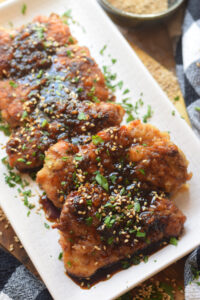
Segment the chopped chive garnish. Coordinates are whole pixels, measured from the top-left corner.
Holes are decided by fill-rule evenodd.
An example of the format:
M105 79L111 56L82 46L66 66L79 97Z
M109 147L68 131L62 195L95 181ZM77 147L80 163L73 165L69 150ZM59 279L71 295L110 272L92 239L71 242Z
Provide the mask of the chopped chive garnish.
M46 223L44 223L45 228L50 229L50 226Z
M9 81L9 85L12 87L17 88L18 86L18 84L13 81Z
M92 137L92 141L94 145L97 145L104 142L104 141L101 137L97 135L93 135Z
M25 4L23 4L21 10L21 12L24 16L26 13L27 9L27 5Z
M107 46L108 45L104 45L102 49L100 50L100 54L103 55L105 50L106 50Z
M123 95L124 95L130 92L130 90L129 89L125 89L123 93Z
M46 119L44 120L43 121L41 126L44 127L48 124L47 120Z
M77 161L82 161L83 157L81 156L75 156L74 160L75 159Z
M140 173L143 175L145 175L145 170L143 169L139 169Z
M63 256L63 252L60 252L58 258L60 260L61 260Z
M140 212L141 206L140 208L140 203L139 202L135 202L134 204L134 208L136 212Z
M98 184L101 186L107 191L109 190L108 182L106 178L102 175L99 173L98 173L95 178Z
M136 237L145 237L147 235L145 234L147 233L138 231L136 234Z
M178 97L177 95L174 99L174 101L179 101L180 99L179 95Z
M92 225L93 219L92 217L89 217L85 219L86 223L88 226Z
M178 242L176 238L175 237L171 237L170 240L170 244L175 245L173 246L177 246Z
M68 261L67 264L70 268L72 265L70 261Z
M86 120L87 118L85 114L86 113L80 112L78 115L78 120Z

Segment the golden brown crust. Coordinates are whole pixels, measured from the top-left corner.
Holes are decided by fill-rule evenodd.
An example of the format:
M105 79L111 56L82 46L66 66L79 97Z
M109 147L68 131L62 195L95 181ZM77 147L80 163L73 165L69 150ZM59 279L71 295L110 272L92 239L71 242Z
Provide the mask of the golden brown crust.
M96 171L100 171L101 174L109 178L109 174L114 174L114 176L119 178L119 183L123 180L123 176L127 176L127 179L132 178L138 179L157 190L161 190L167 193L175 193L185 182L191 178L191 174L187 173L188 162L180 149L174 144L170 140L168 135L159 131L153 126L149 124L143 124L139 121L135 121L126 126L112 128L99 132L97 136L94 136L94 141L100 138L100 142L96 145L92 142L87 145L79 146L79 153L74 156L66 165L65 169L76 165L76 156L79 155L81 159L79 166L83 181L92 180ZM38 182L45 190L50 200L54 199L54 203L57 207L56 198L60 208L60 196L64 199L63 194L65 195L65 187L68 192L68 179L63 171L62 173L65 162L62 165L61 171L54 167L54 162L57 166L58 161L62 160L62 154L58 154L55 161L50 147L46 154L47 161L52 160L51 168L50 169L47 162L38 174ZM66 182L65 186L61 186L60 182L52 188L50 194L48 190L48 185L49 177L56 176L58 171L62 182ZM52 147L59 149L61 141ZM40 180L40 175L42 172L44 180L41 184ZM88 176L84 176L84 172L88 172ZM124 161L121 167L119 161ZM69 145L66 142L66 149ZM44 182L46 180L45 189ZM59 190L61 194L59 197Z
M86 185L83 193L83 188L69 194L67 198L61 214L60 222L57 226L60 230L60 241L63 251L63 257L66 270L72 275L82 278L90 277L100 268L110 266L110 265L148 248L149 245L160 242L164 239L167 240L171 237L176 237L180 235L186 218L174 204L168 199L161 196L150 196L146 194L146 201L151 201L143 207L145 202L140 202L141 206L141 211L130 218L127 210L123 215L123 210L119 215L115 214L116 218L111 227L107 228L108 222L105 220L114 213L113 209L107 207L110 202L108 194L104 195L104 192L100 188L93 186ZM101 221L97 217L100 207L104 207L106 213L106 217L102 217ZM140 232L144 233L146 237L137 237L135 228L140 228ZM91 203L89 207L90 209L88 212L87 202L90 195ZM117 216L121 217L122 225L117 224ZM132 225L125 226L129 221L133 221ZM91 224L88 224L88 220L92 220ZM124 235L120 235L120 232L124 232ZM102 229L102 223L105 228L107 229ZM137 222L137 218L141 219ZM86 214L82 214L86 211Z
M23 171L38 169L43 165L44 153L49 147L61 139L66 139L72 142L86 143L91 135L107 127L121 124L124 112L122 107L113 103L104 103L114 99L107 88L103 74L92 57L87 47L78 46L75 39L71 35L69 28L57 15L53 14L49 17L38 17L31 23L20 28L13 37L9 50L11 57L7 71L4 75L5 79L0 82L0 90L2 117L12 128L16 127L7 145L7 151L11 166Z
M38 22L45 25L47 29L46 33L47 37L47 39L52 39L57 42L60 44L58 45L65 46L66 44L70 44L73 43L73 44L77 43L77 40L73 37L72 36L68 25L63 22L59 16L53 13L49 16L51 17L40 16L36 16L38 17L34 18L33 22Z

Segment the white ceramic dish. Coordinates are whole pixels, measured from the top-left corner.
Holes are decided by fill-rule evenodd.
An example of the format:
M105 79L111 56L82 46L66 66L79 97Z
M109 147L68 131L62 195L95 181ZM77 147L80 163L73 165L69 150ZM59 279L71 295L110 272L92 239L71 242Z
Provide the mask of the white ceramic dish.
M72 31L82 45L88 45L94 57L100 65L110 62L110 58L107 54L111 54L117 61L113 68L118 74L119 80L123 79L125 86L130 89L133 102L137 100L142 92L144 104L150 104L155 112L151 122L163 130L170 131L172 139L178 144L185 153L190 163L189 169L193 172L193 177L190 183L190 189L176 196L176 201L181 210L186 214L187 220L184 233L177 247L170 245L150 256L149 261L122 271L114 275L111 279L99 283L88 290L83 290L65 275L63 263L57 259L61 249L58 243L58 234L56 230L46 229L44 225L46 221L42 212L38 213L34 210L27 218L27 209L17 196L17 191L8 187L5 183L4 178L5 166L0 165L0 189L1 193L0 202L2 207L16 232L54 299L61 300L85 300L112 299L124 293L129 289L135 286L185 255L200 244L200 184L200 174L199 170L200 162L200 143L192 131L176 111L176 116L172 116L173 106L130 47L97 3L91 0L35 0L33 1L8 1L0 5L0 25L8 27L9 21L13 22L14 26L18 26L32 20L34 16L41 14L48 15L52 12L62 14L67 10L72 8L72 15L82 25L72 24ZM21 15L21 7L24 2L28 5L26 15ZM106 56L101 56L98 51L107 43ZM1 133L0 142L5 145L6 137ZM1 157L5 156L5 150L1 149L0 153ZM34 183L33 190L39 190ZM38 202L38 195L32 201ZM85 33L81 25L86 29Z

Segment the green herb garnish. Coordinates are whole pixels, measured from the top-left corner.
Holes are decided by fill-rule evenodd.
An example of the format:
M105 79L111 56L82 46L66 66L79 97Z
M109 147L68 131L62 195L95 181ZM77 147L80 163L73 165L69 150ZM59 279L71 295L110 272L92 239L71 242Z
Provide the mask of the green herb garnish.
M109 237L107 241L108 245L111 245L113 243L114 239L113 237Z
M101 137L97 135L93 135L92 137L92 141L94 145L97 145L104 142L104 141Z
M78 120L86 120L87 118L85 114L86 113L80 112L78 115Z
M147 233L138 231L136 234L136 237L145 237L147 235L145 234Z
M103 55L105 50L106 50L107 46L108 45L104 45L102 49L100 50L100 54Z
M99 173L98 173L95 178L95 179L100 186L102 186L107 192L109 189L108 182L106 178L102 175Z
M111 228L115 222L115 216L106 216L104 220L104 225L105 223L106 227Z
M179 95L178 97L177 95L174 99L174 101L179 101L180 99Z
M123 95L124 95L130 92L130 90L129 89L125 89L123 93Z
M115 184L117 177L117 176L113 174L111 175L110 176L111 181L114 185Z
M44 120L43 121L41 125L43 129L48 123L46 119Z
M177 246L178 242L176 238L175 237L171 237L170 240L170 244L175 245L173 246Z
M89 217L85 219L86 223L88 226L92 225L93 219L92 217Z
M72 265L70 261L68 261L67 264L70 268Z
M143 122L146 123L147 123L147 121L151 118L153 113L152 109L150 105L148 105L147 112L143 117Z
M140 208L140 203L139 202L135 202L134 204L134 208L136 212L140 212L141 206Z
M26 13L27 9L27 5L25 4L23 4L21 10L21 12L24 16Z
M82 161L83 157L84 156L75 156L74 160L75 159L77 161Z
M145 175L145 170L143 169L139 169L139 172L143 175Z
M9 85L14 88L17 88L18 86L18 84L13 81L9 81Z
M50 229L50 226L46 223L44 223L45 228Z

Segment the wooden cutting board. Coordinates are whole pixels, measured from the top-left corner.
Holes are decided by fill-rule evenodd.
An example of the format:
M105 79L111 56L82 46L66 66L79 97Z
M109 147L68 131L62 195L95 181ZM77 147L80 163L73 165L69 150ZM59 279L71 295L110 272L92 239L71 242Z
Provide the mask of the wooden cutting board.
M120 29L140 58L156 80L166 93L170 99L177 108L184 119L189 123L189 121L185 107L184 101L179 87L175 73L175 65L172 47L172 43L170 38L168 29L169 27L169 23L173 24L175 18L166 24L157 25L156 27L152 27L135 29L120 28ZM37 276L39 276L36 271L29 258L18 239L14 231L11 227L2 211L0 209L0 244L20 260L30 270ZM169 282L173 285L175 292L175 300L184 300L183 291L183 275L185 258L184 258L153 277L153 281ZM139 292L134 289L131 293L134 294ZM180 99L177 101L173 100L175 99ZM148 285L153 284L149 282ZM177 29L177 26L173 27Z

